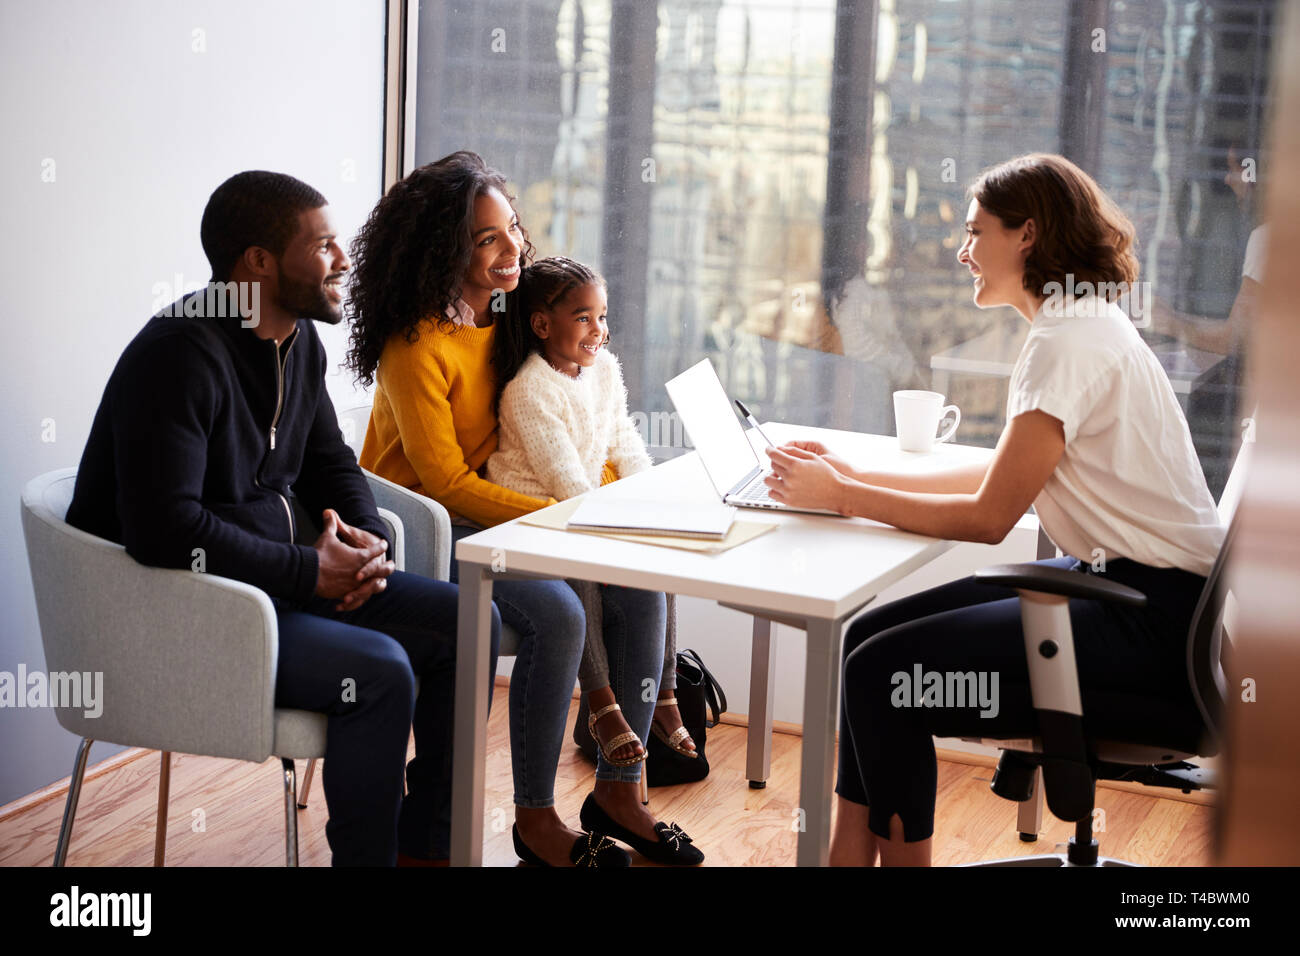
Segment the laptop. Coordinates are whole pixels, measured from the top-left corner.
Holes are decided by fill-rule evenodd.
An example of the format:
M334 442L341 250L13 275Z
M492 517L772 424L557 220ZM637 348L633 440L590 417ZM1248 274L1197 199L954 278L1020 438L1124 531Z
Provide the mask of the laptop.
M764 479L771 473L766 461L761 459L750 443L710 362L707 358L666 383L665 387L712 483L725 505L779 511L842 516L837 512L825 509L792 507L770 498Z

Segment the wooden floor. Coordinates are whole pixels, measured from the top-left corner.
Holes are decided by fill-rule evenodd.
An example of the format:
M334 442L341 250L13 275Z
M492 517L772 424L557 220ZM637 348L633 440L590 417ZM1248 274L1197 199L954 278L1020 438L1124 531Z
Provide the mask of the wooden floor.
M771 776L766 790L750 790L744 776L746 729L725 724L709 732L710 776L702 783L651 790L651 809L660 819L681 824L713 866L792 866L795 860L800 736L787 733L774 734ZM278 759L260 765L189 755L173 756L166 865L175 866L278 866L284 863L283 803ZM1023 844L1015 833L1015 806L989 792L990 767L939 760L934 864L944 865L1055 851L1074 830L1044 812L1044 830L1035 844ZM152 751L85 783L67 862L71 866L143 866L152 865L159 757ZM1210 806L1099 787L1097 805L1105 811L1105 831L1099 834L1103 854L1147 865L1210 865ZM484 864L495 866L519 865L511 844L512 794L506 707L496 707L490 716L486 792ZM61 793L0 818L0 866L50 865L55 848L65 798ZM556 797L561 814L576 828L579 808L592 786L594 768L567 743L558 770ZM327 816L318 773L307 809L298 812L301 866L328 866L331 858L323 830Z

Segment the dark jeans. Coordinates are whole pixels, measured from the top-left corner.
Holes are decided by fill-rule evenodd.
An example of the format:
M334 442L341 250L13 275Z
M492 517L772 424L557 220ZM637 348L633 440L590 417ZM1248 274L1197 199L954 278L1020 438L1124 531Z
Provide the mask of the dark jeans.
M458 589L455 585L394 571L384 589L355 610L341 614L333 610L334 601L317 598L301 609L276 601L280 640L275 705L327 713L329 722L322 778L329 819L325 827L334 865L395 865L399 846L404 854L422 858L449 857L456 626ZM489 696L495 671L501 620L493 607ZM403 797L403 766L413 723L417 755L406 767L407 795ZM417 699L413 681L421 682Z
M884 605L857 618L845 636L837 793L851 802L869 806L869 830L888 839L890 818L899 814L907 843L927 839L933 832L937 769L932 737L978 736L1007 739L1033 736L1038 725L1031 699L1019 604L1015 590L979 584L971 576ZM1167 698L1192 727L1201 722L1188 683L1185 656L1190 621L1206 578L1182 570L1154 568L1125 559L1108 562L1103 576L1142 590L1149 600L1146 609L1124 608L1097 600L1070 599L1069 608L1085 718L1111 724L1124 716L1107 713L1095 695L1129 693ZM898 706L899 673L914 676L918 665L925 671L997 674L996 714L981 716L980 706ZM1034 563L1092 573L1088 567L1070 556Z

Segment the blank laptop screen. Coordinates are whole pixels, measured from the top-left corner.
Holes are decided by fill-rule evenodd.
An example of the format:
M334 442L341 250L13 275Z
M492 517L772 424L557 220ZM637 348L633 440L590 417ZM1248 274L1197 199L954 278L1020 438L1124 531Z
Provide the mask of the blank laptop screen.
M705 359L665 384L668 393L696 450L720 493L725 494L760 464L709 360Z

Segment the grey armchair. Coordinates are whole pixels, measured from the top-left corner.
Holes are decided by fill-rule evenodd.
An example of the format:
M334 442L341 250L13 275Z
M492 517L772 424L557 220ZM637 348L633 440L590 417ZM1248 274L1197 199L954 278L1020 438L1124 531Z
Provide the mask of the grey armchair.
M1039 719L1038 735L1029 740L967 739L1003 749L991 786L995 794L1022 804L1018 827L1022 841L1036 841L1043 793L1054 816L1076 825L1066 853L1016 857L970 864L976 866L1132 866L1125 861L1099 857L1099 844L1092 834L1096 780L1124 780L1187 792L1214 787L1213 774L1189 761L1217 755L1228 685L1221 664L1222 642L1232 628L1227 571L1238 524L1238 513L1251 447L1243 443L1217 508L1226 527L1225 539L1199 598L1187 639L1187 679L1201 716L1200 727L1190 727L1177 708L1160 698L1130 696L1120 703L1131 717L1124 732L1092 733L1085 728L1068 606L1069 597L1084 597L1133 606L1144 606L1147 598L1135 589L1099 577L1029 564L992 566L976 572L976 580L992 585L1016 588L1019 593L1033 704Z
M201 572L145 567L130 557L122 546L72 528L64 519L75 486L76 469L61 469L34 478L23 490L21 515L48 671L103 673L102 713L92 717L76 706L55 709L60 725L80 737L53 865L64 866L90 748L95 740L158 750L162 753L154 863L164 863L171 752L178 752L262 762L272 755L281 758L285 794L286 864L294 867L298 860L294 759L314 759L324 755L327 719L323 714L274 706L278 644L277 619L269 596L251 585ZM401 522L390 512L382 511L399 561L402 536Z

